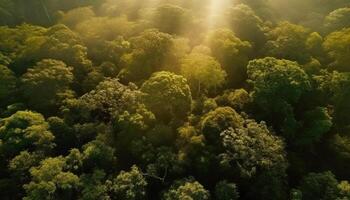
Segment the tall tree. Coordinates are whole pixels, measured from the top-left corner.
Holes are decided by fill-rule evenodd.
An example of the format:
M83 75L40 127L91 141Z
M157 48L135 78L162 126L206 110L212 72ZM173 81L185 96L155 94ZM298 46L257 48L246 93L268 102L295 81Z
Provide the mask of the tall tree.
M192 53L183 59L181 67L181 74L188 80L192 90L192 94L198 94L198 95L202 94L202 91L206 92L210 92L212 91L216 92L216 89L223 85L225 81L226 76L226 72L222 69L220 64L212 57L207 55L196 53Z
M58 107L59 102L57 102L58 98L58 93L63 92L68 89L73 81L72 67L68 67L64 62L56 60L49 59L45 59L37 63L34 67L30 69L21 77L22 85L22 91L25 98L28 102L28 105L36 110L44 113L48 113Z
M211 50L213 55L220 63L228 75L228 80L231 86L237 86L243 82L246 78L246 66L248 62L251 52L252 47L250 43L246 41L243 41L236 37L234 33L230 30L226 29L220 29L210 32L207 38L207 43Z
M181 76L168 72L162 71L164 72L158 72L153 74L149 80L148 80L142 85L141 90L144 94L143 97L145 105L155 114L158 120L168 122L172 120L182 120L188 115L191 110L192 97L190 89L185 78Z
M268 122L273 124L286 138L294 138L299 125L295 117L294 108L300 99L302 95L309 91L311 88L311 84L308 76L300 67L296 62L285 60L280 60L270 57L262 59L258 59L250 61L248 67L248 73L249 81L253 87L252 95L254 104L257 106L258 111L257 115Z
M16 84L17 80L13 72L5 66L4 66L0 64L0 105L2 105L6 103L11 99L13 94L14 94L16 88Z

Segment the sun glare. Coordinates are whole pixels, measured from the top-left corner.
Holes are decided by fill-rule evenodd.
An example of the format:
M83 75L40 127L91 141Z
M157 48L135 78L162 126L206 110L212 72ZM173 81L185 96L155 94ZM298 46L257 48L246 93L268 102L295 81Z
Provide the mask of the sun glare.
M211 29L217 26L220 21L221 24L221 16L222 18L226 10L232 2L232 0L210 0L209 2L209 6L208 8L209 12L207 20L208 29Z

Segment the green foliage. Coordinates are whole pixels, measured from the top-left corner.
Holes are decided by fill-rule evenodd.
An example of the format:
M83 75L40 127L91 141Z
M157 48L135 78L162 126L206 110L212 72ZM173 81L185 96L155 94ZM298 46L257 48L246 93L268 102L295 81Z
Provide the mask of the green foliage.
M178 6L169 4L165 4L167 5L162 5L157 8L154 15L153 20L156 28L165 33L174 34L183 33L185 29L185 28L189 28L188 26L191 22L191 18L190 13L186 10Z
M304 28L303 26L297 25L287 22L282 22L275 28L268 33L268 40L265 46L265 55L283 59L281 58L299 62L303 64L309 61L310 57L310 53L307 48L306 44L310 33L308 29Z
M114 154L114 149L108 146L102 142L97 140L90 142L83 146L82 157L83 162L83 166L85 170L94 169L98 169L109 170L113 169L116 165L116 158Z
M70 172L64 171L65 164L65 160L61 156L56 158L48 158L42 161L38 167L34 167L30 169L32 179L30 183L24 185L27 195L24 199L28 200L41 199L55 199L60 197L63 198L72 198L72 193L79 183L79 177Z
M284 148L284 144L282 140L276 136L272 135L264 122L259 124L253 121L248 120L244 126L233 129L234 128L229 128L221 133L223 144L225 151L221 156L222 158L222 164L228 165L233 164L240 169L241 176L246 177L251 177L261 170L263 171L267 170L275 170L283 172L286 170L287 164Z
M0 48L3 55L8 56L12 59L16 57L19 52L26 48L26 40L32 37L42 36L46 30L45 28L28 24L25 24L17 26L15 28L11 28L6 26L1 26L0 30L1 34L1 43Z
M103 17L91 17L91 18L83 21L76 26L76 31L82 36L83 40L87 43L99 41L101 40L104 41L104 40L111 41L121 36L127 36L132 29L133 23L128 21L128 19L124 17L117 17L113 18Z
M251 52L252 47L250 43L246 41L243 41L236 37L234 33L227 29L219 29L209 33L207 43L211 50L214 57L219 61L223 68L227 73L229 82L234 85L240 84L241 82L245 80L246 76L246 66L248 62Z
M127 171L121 171L117 177L112 180L109 184L109 189L111 192L111 196L112 198L129 200L141 200L145 198L146 193L145 188L147 185L147 183L143 175L141 170L137 167L133 166L130 171L126 172Z
M248 200L303 200L350 200L350 73L350 27L350 0L93 0L0 0L0 199L50 200L57 199L106 200L116 199L127 200L181 200L237 199Z
M165 192L162 198L164 200L177 200L184 199L203 200L207 200L211 197L209 193L199 182L195 181L187 180L189 181L185 180L183 181L179 181L174 183L169 190Z
M217 183L215 187L215 196L217 200L238 200L239 198L239 194L237 190L236 184L232 183L228 183L227 181L221 181Z
M28 69L28 71L21 77L23 94L28 103L28 105L36 110L46 113L50 110L54 109L59 103L57 99L58 93L62 92L68 89L73 80L72 68L67 66L61 61L49 59L46 59L39 62L32 68Z
M74 85L77 89L81 89L80 87L81 82L85 77L88 72L91 71L91 61L87 57L87 48L83 44L78 34L77 34L64 25L60 24L51 27L45 31L42 35L30 37L26 39L24 43L25 47L19 54L13 65L15 72L20 74L24 73L29 66L44 59L49 58L63 61L65 63L69 66L73 66L73 70L75 85Z
M89 92L85 94L79 98L78 103L81 107L80 109L82 113L88 111L89 115L94 118L106 120L110 120L111 117L115 115L121 114L125 111L130 111L137 107L137 105L140 100L141 95L136 86L132 84L127 86L120 83L118 79L106 79L97 85L96 89Z
M347 48L348 48L350 41L350 28L344 28L344 29L332 33L327 36L324 43L323 42L323 46L328 55L331 60L330 68L335 70L349 72L349 62L350 64L349 57L349 52Z
M302 195L301 191L296 189L292 189L290 193L290 199L293 200L302 200Z
M81 195L80 199L85 200L109 200L110 198L108 194L108 189L107 185L103 181L106 175L105 171L100 170L96 170L91 174L83 174L80 178L80 186L82 189Z
M219 141L220 135L221 132L231 127L236 128L240 127L243 123L243 119L241 117L236 111L229 107L220 107L203 116L203 117L200 124L201 124L201 130L206 139L206 142L211 143L216 143Z
M217 96L215 99L217 103L221 106L229 106L238 111L242 111L243 110L250 104L251 100L251 98L248 92L244 89L239 89L235 90L230 90L224 91L224 92L221 96Z
M300 184L300 191L302 192L303 198L313 200L317 200L321 199L328 200L332 200L337 199L338 189L338 182L335 178L335 177L331 172L327 171L326 172L320 173L310 173L302 179L301 183Z
M130 47L130 43L127 41L125 41L123 37L120 36L110 41L106 41L104 40L97 42L93 39L88 43L89 46L88 51L88 55L95 63L100 64L99 69L105 76L114 78L115 77L116 77L121 69L121 61L123 54L129 51ZM104 73L107 72L104 70L107 66L109 69L111 64L116 65L111 68L114 68L112 74L108 73Z
M221 65L213 58L209 56L202 54L192 53L183 59L181 67L181 74L189 81L192 90L194 94L199 93L197 94L202 94L202 88L208 92L215 90L220 87L225 83L226 73L221 67Z
M17 83L16 77L15 77L13 72L5 66L4 66L0 64L0 101L2 102L6 102L7 100L5 99L10 99L10 96L14 93L16 86L16 81ZM0 104L1 106L1 102Z
M303 127L303 134L300 139L297 139L299 143L304 144L309 144L315 141L319 141L321 137L322 136L330 130L333 124L332 119L328 112L326 108L324 108L318 107L313 110L304 112Z
M342 200L349 199L350 197L350 185L348 181L342 181L338 184L337 188L338 187L339 192L338 197L337 199Z
M308 51L308 53L312 56L311 61L308 62L311 63L316 61L314 60L318 60L316 62L319 60L323 62L324 62L325 58L325 53L323 48L322 45L324 41L324 39L320 34L316 32L311 32L313 33L310 33L306 41L306 47ZM321 67L321 63L317 63L318 66ZM316 72L313 73L317 73L317 70Z
M254 10L253 10L248 6L244 4L239 4L232 8L231 9L228 16L229 20L229 22L234 32L240 39L249 41L250 42L255 46L257 47L261 47L264 43L266 39L265 33L266 29L264 24L261 18L255 14Z
M41 156L35 153L30 153L27 151L21 151L19 155L15 156L9 163L9 167L10 171L14 174L14 176L24 181L30 180L29 177L29 170L30 168L38 165L40 161Z
M191 103L192 99L191 92L186 79L181 76L168 72L163 71L155 73L142 85L141 90L144 94L143 96L143 100L148 109L156 115L157 119L163 121L168 122L172 119L183 119L188 115L191 110Z
M130 81L136 81L142 79L148 78L153 72L161 70L169 51L172 44L171 36L169 34L163 33L153 29L147 30L138 36L130 39L131 43L132 50L130 54L125 54L122 59L122 60L126 68L122 70L120 75L122 79Z
M19 111L11 116L0 121L0 151L2 155L10 158L18 154L24 150L44 152L49 150L54 146L53 142L54 138L53 134L48 130L48 124L44 118L41 114L28 111Z
M264 120L271 122L280 130L285 137L289 139L294 137L295 132L298 127L298 124L295 118L293 108L298 102L303 94L307 93L311 88L310 81L308 76L300 67L296 62L285 60L279 60L268 56L267 58L254 60L250 61L248 68L248 75L250 83L253 85L253 90L251 94L253 99L254 104L258 107Z
M60 21L60 23L64 24L71 28L75 28L76 25L91 18L95 16L95 14L91 7L81 7L74 9L67 12L63 14L63 15L59 21Z
M347 114L349 110L348 102L350 98L350 78L349 73L340 73L336 71L330 72L322 71L322 74L313 77L318 84L318 88L317 88L321 95L321 98L327 103L329 103L334 106L334 115L333 120L336 127L342 131L348 131L348 126L350 123L350 119Z
M324 24L326 33L330 33L336 31L338 31L346 27L349 27L350 25L350 8L346 7L342 8L340 8L335 10L331 12L326 16Z

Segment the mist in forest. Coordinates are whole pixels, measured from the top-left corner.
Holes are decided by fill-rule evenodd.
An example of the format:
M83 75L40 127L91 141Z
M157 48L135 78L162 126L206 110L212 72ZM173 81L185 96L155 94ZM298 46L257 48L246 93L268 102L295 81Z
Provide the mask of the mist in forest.
M350 68L350 0L86 0L0 0L0 200L11 200L226 200L350 200Z

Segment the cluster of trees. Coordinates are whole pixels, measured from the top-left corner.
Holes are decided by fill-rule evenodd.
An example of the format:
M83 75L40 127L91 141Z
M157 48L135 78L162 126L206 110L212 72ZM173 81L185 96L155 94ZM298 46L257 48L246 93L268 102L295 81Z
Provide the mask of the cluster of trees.
M208 0L88 0L0 0L0 199L50 200L55 199L107 200L112 199L138 200L147 199L182 200L288 199L295 200L343 200L350 199L350 133L350 9L348 0L297 0L293 1L271 0L255 0L223 1L220 13L210 13L215 5Z

